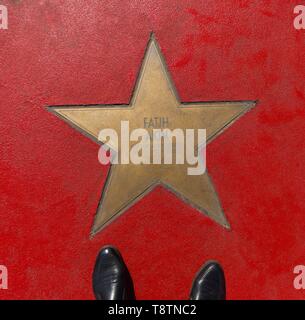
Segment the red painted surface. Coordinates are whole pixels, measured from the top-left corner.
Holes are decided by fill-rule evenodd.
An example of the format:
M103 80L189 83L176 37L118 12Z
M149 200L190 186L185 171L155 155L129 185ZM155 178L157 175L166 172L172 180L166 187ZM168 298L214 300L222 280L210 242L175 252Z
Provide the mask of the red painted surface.
M293 29L293 9L298 1L196 0L177 1L171 0L119 1L42 0L24 1L4 1L9 10L9 30L0 30L0 262L9 268L9 290L0 290L0 299L22 298L39 299L92 299L91 273L97 252L103 245L111 243L120 249L131 271L139 299L187 299L193 277L199 268L207 259L217 259L223 264L226 274L229 299L303 299L305 293L293 288L293 267L298 264L305 264L304 240L305 234L305 138L304 78L305 64L305 32ZM45 110L46 105L109 103L128 103L143 55L151 31L155 32L182 101L211 100L259 100L259 105L208 146L208 167L231 225L231 232L223 229L160 187L148 195L91 241L88 237L107 171L97 160L98 146Z

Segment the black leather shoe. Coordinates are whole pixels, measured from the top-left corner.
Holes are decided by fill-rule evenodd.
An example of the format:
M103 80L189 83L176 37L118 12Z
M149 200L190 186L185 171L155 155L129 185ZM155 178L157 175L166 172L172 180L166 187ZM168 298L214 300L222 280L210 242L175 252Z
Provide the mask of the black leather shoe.
M109 246L102 248L97 258L93 274L93 288L95 296L97 300L134 300L135 298L133 283L129 272L119 252L116 248Z
M226 294L225 279L223 270L221 266L216 262L211 261L206 263L198 273L195 278L193 284L190 295L190 300L225 300Z

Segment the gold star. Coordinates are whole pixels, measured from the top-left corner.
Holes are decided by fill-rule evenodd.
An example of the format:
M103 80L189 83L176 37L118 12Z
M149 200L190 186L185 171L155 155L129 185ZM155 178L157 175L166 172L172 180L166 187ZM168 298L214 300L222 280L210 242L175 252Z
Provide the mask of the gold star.
M157 117L168 119L167 127L172 130L176 128L187 129L206 129L208 143L219 134L229 127L232 123L255 105L254 101L181 103L169 75L162 55L154 35L152 35L148 44L146 52L131 100L128 105L53 106L49 107L51 111L71 125L97 142L101 143L98 139L99 134L102 129L111 128L119 132L121 131L121 120L129 120L130 130L138 128L144 128L144 118L148 119ZM187 175L187 164L160 165L152 164L145 164L137 165L131 164L111 164L107 179L97 211L91 234L94 235L120 215L136 202L152 190L157 185L162 185L186 202L224 227L231 228L224 214L219 200L207 172L202 175ZM109 140L107 144L113 148L113 141ZM117 152L120 154L120 147Z

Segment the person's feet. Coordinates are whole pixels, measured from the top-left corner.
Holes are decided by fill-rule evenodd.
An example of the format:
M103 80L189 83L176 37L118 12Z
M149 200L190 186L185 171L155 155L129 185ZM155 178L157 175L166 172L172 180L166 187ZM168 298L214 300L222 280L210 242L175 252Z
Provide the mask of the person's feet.
M119 252L115 247L107 246L102 249L97 257L94 269L93 276L93 289L95 296L97 300L134 300L135 298L133 283L131 277L127 268Z
M93 275L93 288L95 296L97 300L134 300L135 296L133 284L130 274L119 252L115 247L107 246L101 250L96 260ZM216 262L210 261L204 265L198 273L194 280L190 295L190 300L225 300L226 296L225 278L224 273L220 265Z
M198 273L195 278L193 284L190 295L190 300L225 300L226 294L225 279L223 270L220 265L216 262L209 261L211 262L206 263Z

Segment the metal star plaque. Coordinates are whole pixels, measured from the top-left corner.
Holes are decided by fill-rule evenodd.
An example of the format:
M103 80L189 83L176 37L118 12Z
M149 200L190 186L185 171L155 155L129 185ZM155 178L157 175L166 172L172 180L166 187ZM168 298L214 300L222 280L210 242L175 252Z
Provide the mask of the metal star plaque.
M112 128L120 133L122 120L129 120L131 129L148 127L153 128L154 124L149 123L159 120L169 129L181 128L185 130L189 128L198 129L202 128L206 129L207 143L211 142L215 137L226 129L255 105L254 101L203 102L189 103L181 103L154 35L152 35L148 43L146 52L131 100L128 105L53 106L48 109L68 123L97 142L107 144L113 148L113 141L98 141L99 133L103 128ZM170 165L160 164L144 164L138 165L131 163L127 164L112 164L110 168L97 211L91 234L94 235L120 215L141 198L151 191L158 185L162 185L187 203L226 228L230 228L221 206L219 199L207 172L202 175L187 175L186 164L174 164ZM119 155L121 151L119 147L117 151Z

